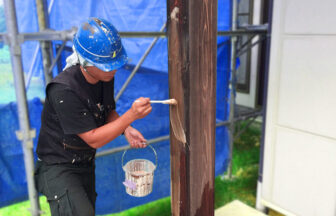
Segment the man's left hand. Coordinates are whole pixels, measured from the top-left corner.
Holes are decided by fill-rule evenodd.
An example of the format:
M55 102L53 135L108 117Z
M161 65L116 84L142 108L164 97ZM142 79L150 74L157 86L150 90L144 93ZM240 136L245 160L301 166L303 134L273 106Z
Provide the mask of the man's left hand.
M132 149L133 148L143 148L147 146L147 141L139 131L134 128L130 126L124 130L126 131L124 133L125 137L129 143Z

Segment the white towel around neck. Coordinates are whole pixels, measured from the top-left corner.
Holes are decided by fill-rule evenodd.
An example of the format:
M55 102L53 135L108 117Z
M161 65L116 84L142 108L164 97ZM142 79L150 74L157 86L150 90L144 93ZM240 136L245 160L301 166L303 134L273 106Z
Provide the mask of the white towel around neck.
M73 45L72 50L73 48L73 53L69 56L66 58L66 65L63 70L64 70L74 65L79 64L83 66L83 65L88 66L94 66L94 65L85 60L82 56L79 55L81 54L78 54Z

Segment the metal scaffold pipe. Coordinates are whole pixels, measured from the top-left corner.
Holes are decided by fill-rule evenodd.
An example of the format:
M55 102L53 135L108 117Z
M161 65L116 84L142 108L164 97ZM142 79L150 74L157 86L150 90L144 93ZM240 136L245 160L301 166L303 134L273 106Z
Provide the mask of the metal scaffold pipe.
M27 41L41 41L68 40L72 40L73 36L77 30L76 27L71 27L73 28L67 30L57 31L49 29L42 31L30 33L21 33L20 36L22 38L22 42ZM255 35L265 35L267 32L267 25L257 26L261 28L256 29L237 29L234 31L229 30L225 31L218 31L216 36L232 36ZM118 32L122 38L154 38L152 37L166 38L168 33L164 32L142 32L139 31L135 32ZM6 34L0 32L0 42L6 40Z
M38 199L38 195L35 188L35 184L33 178L34 169L33 148L33 140L34 134L31 130L29 122L26 93L24 79L23 68L21 56L21 49L19 40L18 35L18 30L14 0L4 0L5 14L6 18L6 22L8 37L8 44L10 48L12 69L13 70L15 90L17 102L20 131L17 132L18 139L22 141L22 146L23 150L25 167L27 179L28 187L28 192L29 198L31 205L31 213L35 216L40 215L39 204Z
M45 82L46 86L52 79L52 74L49 70L51 63L51 42L47 41L40 41L41 50L42 54L42 59ZM39 31L42 31L48 28L48 12L46 8L46 0L36 0L36 4L38 19Z
M147 49L144 54L139 61L133 70L128 78L125 82L122 87L118 93L115 98L115 101L118 101L120 97L126 89L126 88L138 70L146 58L147 57L154 46L159 39L159 37L155 37L148 48ZM161 27L160 32L164 32L164 31L166 27L166 23Z
M230 121L229 130L229 162L227 174L229 179L231 179L232 175L232 156L233 152L234 132L234 128L235 124L234 119L235 100L236 78L236 48L237 36L232 36L231 39L231 56L230 63L231 77L229 86L230 92L230 104L229 123ZM237 24L238 0L232 0L232 25L231 30L236 32L237 28Z

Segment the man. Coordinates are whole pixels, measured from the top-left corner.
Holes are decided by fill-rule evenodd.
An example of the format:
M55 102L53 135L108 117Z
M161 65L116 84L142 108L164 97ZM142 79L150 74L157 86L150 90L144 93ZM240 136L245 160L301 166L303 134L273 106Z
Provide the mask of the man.
M37 148L38 160L35 173L36 184L38 191L46 196L50 205L52 215L77 215L82 216L95 214L95 203L96 199L95 184L94 161L96 150L113 140L123 133L132 148L141 148L146 146L146 140L139 131L130 126L133 121L143 118L151 112L152 108L148 98L138 98L127 112L120 116L115 110L114 91L114 77L116 70L124 65L127 61L127 56L117 31L108 21L96 18L91 18L80 26L73 40L73 54L67 58L67 64L63 72L53 79L46 89L46 98L42 114L42 123Z

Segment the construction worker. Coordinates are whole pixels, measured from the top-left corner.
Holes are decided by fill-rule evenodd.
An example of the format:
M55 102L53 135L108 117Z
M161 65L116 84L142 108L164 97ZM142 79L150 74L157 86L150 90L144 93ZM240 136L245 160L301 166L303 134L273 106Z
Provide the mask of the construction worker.
M127 61L127 56L118 33L114 26L104 19L90 18L80 26L73 40L73 54L67 58L67 64L64 70L47 85L45 102L41 117L42 121L36 153L38 157L35 173L35 179L38 191L46 196L49 203L52 215L75 215L82 216L95 214L95 203L97 195L95 189L95 157L96 149L102 147L123 133L132 148L141 148L146 146L146 140L141 133L130 125L133 121L143 118L150 113L152 109L149 98L138 98L127 112L119 116L115 109L114 92L114 76L118 68L122 67Z

